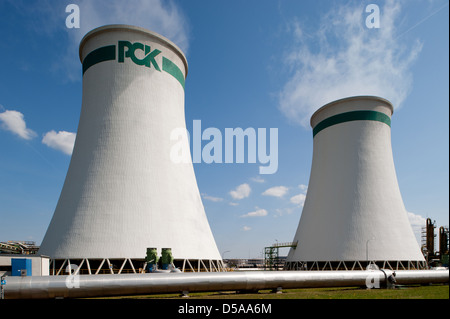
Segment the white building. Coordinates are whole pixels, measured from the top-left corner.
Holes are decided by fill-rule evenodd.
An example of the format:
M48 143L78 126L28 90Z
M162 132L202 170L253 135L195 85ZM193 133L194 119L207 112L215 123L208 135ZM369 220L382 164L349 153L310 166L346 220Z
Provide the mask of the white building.
M311 119L311 125L313 129L313 159L307 195L298 228L293 241L297 243L297 247L291 249L287 258L286 269L362 269L375 262L379 267L397 269L424 268L426 264L409 222L397 181L391 146L391 119L393 108L390 102L378 97L363 96L343 99L327 104L314 113Z
M223 265L202 204L192 163L173 163L170 157L171 146L170 133L176 128L186 128L184 108L184 84L188 69L186 58L180 49L168 39L142 28L122 25L108 25L91 31L81 41L79 51L83 67L83 92L81 113L75 145L64 185L58 203L39 252L52 258L55 272L71 263L77 264L90 273L95 273L103 267L116 273L128 269L137 272L142 265L148 247L156 247L161 255L161 248L171 248L177 267L196 271L201 268L212 270L221 270Z
M30 276L49 276L49 258L46 256L33 255L11 254L0 254L0 276L15 276L19 275ZM14 260L28 260L30 263L29 268L25 267L20 267L13 270L13 264ZM18 270L22 270L22 272L18 274ZM24 269L27 272L23 272Z

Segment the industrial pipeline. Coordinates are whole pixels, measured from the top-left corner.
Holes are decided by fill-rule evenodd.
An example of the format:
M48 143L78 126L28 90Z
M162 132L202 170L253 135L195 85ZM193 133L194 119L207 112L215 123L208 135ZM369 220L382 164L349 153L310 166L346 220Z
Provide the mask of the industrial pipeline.
M2 287L4 299L42 299L65 298L78 298L170 293L204 292L211 291L255 291L267 289L279 290L284 289L359 286L371 288L382 288L389 285L389 279L393 275L394 271L382 269L378 270L344 271L253 271L231 272L169 273L124 274L118 275L75 275L57 276L5 277L5 283ZM449 269L444 270L401 270L395 271L395 281L397 285L448 283L449 279Z

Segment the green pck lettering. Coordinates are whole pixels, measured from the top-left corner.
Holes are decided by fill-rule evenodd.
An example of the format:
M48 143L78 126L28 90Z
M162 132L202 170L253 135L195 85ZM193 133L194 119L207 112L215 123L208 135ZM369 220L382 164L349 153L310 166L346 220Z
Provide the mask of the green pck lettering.
M156 56L162 52L156 49L155 48L152 52L150 46L137 42L133 44L128 41L119 41L118 46L118 62L123 64L125 57L130 58L137 65L149 67L153 66L157 71L161 71L159 66L155 59ZM140 50L144 52L145 57L142 59L138 59L135 54L135 50ZM127 49L125 52L125 48Z

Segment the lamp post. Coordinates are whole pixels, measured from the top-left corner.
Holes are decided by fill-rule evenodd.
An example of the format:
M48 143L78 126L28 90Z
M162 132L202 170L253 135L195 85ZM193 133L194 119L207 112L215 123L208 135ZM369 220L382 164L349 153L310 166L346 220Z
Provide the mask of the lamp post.
M222 252L222 260L225 259L223 258L225 253L230 252L229 250Z

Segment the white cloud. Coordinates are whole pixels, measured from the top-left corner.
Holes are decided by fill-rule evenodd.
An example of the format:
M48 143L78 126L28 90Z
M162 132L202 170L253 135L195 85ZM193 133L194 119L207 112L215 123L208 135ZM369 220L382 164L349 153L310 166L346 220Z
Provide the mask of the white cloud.
M293 46L286 55L284 62L293 69L293 74L285 84L279 95L279 108L285 116L302 125L307 127L312 113L325 104L344 97L359 95L375 95L383 97L391 101L396 108L400 107L411 90L412 82L411 65L416 59L423 45L417 40L406 44L401 41L405 38L400 38L396 27L396 20L401 17L402 11L399 3L392 0L388 0L381 9L381 24L379 29L368 29L365 24L365 6L358 2L356 6L341 4L322 16L318 30L310 31L295 21L289 29L293 36Z
M288 188L284 186L276 186L271 188L270 188L263 192L262 195L267 196L282 197L288 192Z
M265 181L264 179L259 176L258 176L251 178L252 181L258 183L264 183Z
M287 208L279 208L275 210L275 211L276 214L273 216L277 218L278 217L291 214L295 211L295 208L289 207L285 207Z
M184 51L188 51L188 29L186 19L180 9L173 1L151 0L131 0L126 2L119 0L98 0L94 1L88 0L77 1L83 18L80 30L82 36L92 29L107 24L128 24L143 27L159 33L168 38L172 41Z
M26 140L30 140L37 135L34 131L28 128L24 119L24 115L20 112L12 110L6 110L0 114L0 123L2 128L13 133Z
M290 198L290 202L292 203L300 206L303 207L306 197L308 186L300 183L299 188L302 192L299 194L295 195Z
M243 215L240 217L257 217L266 216L268 214L267 210L263 209L256 209L256 210Z
M246 183L239 185L236 189L229 192L229 194L234 198L232 199L237 199L237 200L245 198L249 196L251 191L251 187Z
M306 195L304 194L299 194L290 198L290 202L297 205L303 206L304 204L305 198L306 200Z
M251 227L247 226L243 226L242 229L242 231L247 231L251 230Z
M53 130L46 133L42 139L42 143L54 149L59 150L68 155L71 155L73 150L74 145L76 136L76 133L61 131L57 132Z
M210 196L205 193L203 193L201 194L204 199L214 202L218 202L223 201L223 198Z
M299 187L302 191L306 192L308 188L308 186L303 184L300 184Z

